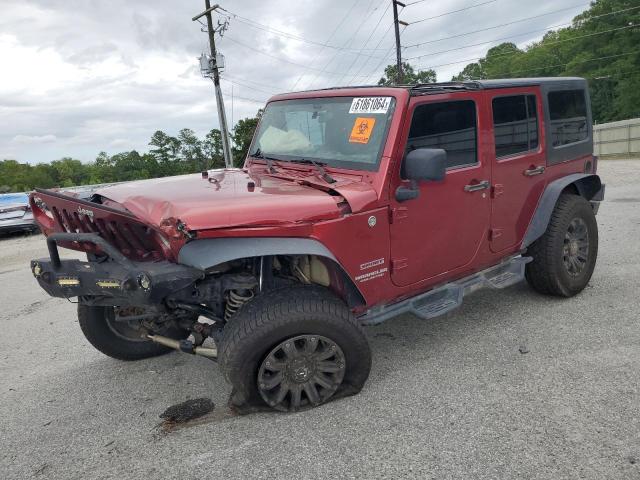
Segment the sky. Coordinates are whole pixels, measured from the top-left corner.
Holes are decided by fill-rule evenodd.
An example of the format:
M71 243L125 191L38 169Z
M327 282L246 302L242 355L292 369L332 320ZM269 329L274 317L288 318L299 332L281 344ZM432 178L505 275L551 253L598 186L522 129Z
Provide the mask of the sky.
M192 128L201 138L218 124L212 81L201 77L197 57L208 48L207 36L191 18L204 9L204 0L0 0L0 158L32 163L47 162L67 156L92 162L101 150L111 154L130 150L147 151L149 139L157 129L175 136L181 128ZM217 39L219 50L226 58L222 84L228 120L235 122L254 115L274 93L351 84L376 84L386 65L395 62L391 0L227 0L219 5L227 10L214 19L229 22L223 37ZM414 67L435 68L439 81L446 81L493 46L509 40L522 47L541 38L546 30L564 26L589 5L585 0L543 0L527 3L517 0L407 0L398 17L410 25L401 30L402 53Z

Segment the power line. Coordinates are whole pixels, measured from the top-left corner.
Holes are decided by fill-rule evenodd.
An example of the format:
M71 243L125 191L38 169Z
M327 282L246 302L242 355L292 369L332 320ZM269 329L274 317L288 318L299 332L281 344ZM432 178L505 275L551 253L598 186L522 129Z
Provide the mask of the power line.
M623 30L631 28L638 27L638 23L626 26L603 31L582 35L567 39L549 42L545 42L543 46L555 45L578 40L584 38L596 36L604 34ZM411 60L424 57L466 48L470 48L467 45L466 47L462 47L434 53L407 58L407 60ZM526 53L526 51L519 51L517 52L512 52L500 53L492 55L491 58L515 55L521 53ZM477 57L475 58L463 60L446 65L449 65L456 63L465 63L483 59L484 57ZM484 42L488 44L492 42Z
M464 11L481 6L496 2L498 0L490 0L475 4L459 9L447 12L434 16L425 18L415 21L408 23L411 25L438 18L452 14Z
M378 21L373 29L363 44L363 48L365 47L374 35L387 12L389 10L390 4L387 4L387 6L378 20ZM360 57L358 54L350 65L345 71L344 75L337 80L338 85L342 80L354 66ZM365 62L366 64L366 59Z
M222 75L224 79L229 79L238 82L243 82L249 84L249 86L254 89L253 84L260 88L265 87L273 90L271 91L282 91L286 90L286 87L278 86L273 85L262 82L258 82L251 80L243 78L239 78L235 76L231 76L225 71Z
M313 70L330 75L337 76L344 75L340 72L326 71L326 70L309 66L295 62L285 58L277 56L261 50L259 50L252 46L239 41L233 38L229 35L225 35L224 39L233 43L235 43L253 51L282 62L291 64L306 69Z
M392 55L393 49L394 51L395 46L393 46L387 50L387 54L386 55L367 76L366 75L365 81L367 80L374 75L376 75L383 63L389 59ZM400 33L401 35L406 29L406 25Z
M380 46L391 30L393 23L390 23L387 29L383 34L376 46L376 50ZM364 67L368 62L363 63L360 67L352 77L348 84L350 84L358 78L360 73ZM393 48L392 46L382 58L375 68L376 71L383 62L389 57L389 53ZM365 80L371 76L373 72L366 75Z
M421 3L427 0L417 0L409 3L407 3L405 5L405 7L409 7L409 6Z
M602 72L600 76L590 76L585 78L592 80L604 80L613 77L624 76L635 73L640 72L640 69L633 69L624 71L620 70L615 72Z
M360 30L366 22L371 16L375 10L377 10L382 3L380 3L376 9L371 10L362 20L358 26L352 34L343 45L346 47L351 45L356 36ZM314 77L308 85L309 87L313 86L321 73L328 73L326 69L338 56L339 52L335 52L334 54L319 72ZM374 2L372 0L371 4Z
M254 103L263 105L266 104L266 100L260 100L252 98L241 96L235 95L234 93L234 98ZM231 94L229 92L225 92L225 96L226 95L230 96Z
M505 72L504 75L510 75L516 73L522 73L540 70L548 68L568 66L571 65L587 63L600 60L623 57L635 54L640 53L640 49L620 54L604 56L590 59L573 62L564 63L552 65L546 65L538 67L531 69L525 69L517 70L510 72ZM499 74L500 76L504 74Z
M274 95L275 92L265 90L260 87L258 87L239 81L230 79L230 78L224 75L223 74L222 79L222 80L226 81L232 84L237 86L241 86L262 92L270 95Z
M442 37L434 40L427 41L405 46L404 48L411 48L434 43L455 38L466 36L507 26L554 14L580 7L588 6L591 4L580 4L569 7L538 15L532 16L509 22L485 28L454 35L446 37Z
M418 68L431 68L444 67L452 65L456 65L461 63L465 63L474 62L478 60L481 60L486 57L481 57L469 58L455 62L443 63L439 65L431 65L427 67L421 66ZM624 27L616 28L612 30L608 30L604 32L591 33L580 37L576 37L575 40L579 38L590 37L619 30L623 30L627 28L638 27L638 23L633 25L628 25ZM526 54L527 52L523 50L516 51L518 52L513 52L497 53L491 56L491 58L502 57L510 57L514 55ZM568 42L575 39L567 39L565 40L559 40L555 42L550 42L544 44L546 45L553 45L557 43L561 43Z
M226 12L228 17L232 18L250 27L276 34L283 37L295 40L312 45L319 46L336 50L347 51L351 51L352 49L329 44L328 42L320 42L308 39L299 35L284 31L250 19L218 6L217 10Z
M337 24L335 28L329 36L325 44L329 44L329 43L342 25L347 19L356 6L360 0L354 0L351 7L348 11L343 17L341 21ZM314 64L326 47L322 47L314 56L309 63L309 65ZM305 73L303 71L298 78L291 89L294 90L303 77L304 77Z

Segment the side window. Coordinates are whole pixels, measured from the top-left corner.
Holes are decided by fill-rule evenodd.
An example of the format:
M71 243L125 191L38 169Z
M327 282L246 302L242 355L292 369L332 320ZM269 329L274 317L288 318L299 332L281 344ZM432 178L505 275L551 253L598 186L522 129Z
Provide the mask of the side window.
M536 149L538 145L538 127L536 101L535 95L516 95L514 96L497 97L493 99L492 103L496 157L499 158Z
M419 148L439 148L447 151L448 167L452 168L470 165L477 163L477 140L476 109L475 102L470 100L436 103L431 103L417 106L414 111L407 144L407 151Z
M548 93L548 98L550 121L550 133L552 145L556 147L578 142L584 140L588 137L588 131L586 105L585 95L583 90L564 90L562 91L553 91Z

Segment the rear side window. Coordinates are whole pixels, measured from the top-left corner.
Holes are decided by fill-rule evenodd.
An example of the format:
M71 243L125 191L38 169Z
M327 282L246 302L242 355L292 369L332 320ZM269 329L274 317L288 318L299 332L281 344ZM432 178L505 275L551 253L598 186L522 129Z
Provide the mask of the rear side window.
M417 106L414 112L408 140L408 151L419 148L435 148L447 150L448 167L452 168L470 165L477 163L477 139L476 110L475 101L458 101L426 104Z
M498 97L493 99L492 103L496 157L503 157L533 150L538 147L538 127L536 101L535 95L516 95L514 96Z
M585 140L588 136L587 113L585 95L583 90L565 90L561 91L553 91L548 93L551 142L554 147L558 147L578 142Z

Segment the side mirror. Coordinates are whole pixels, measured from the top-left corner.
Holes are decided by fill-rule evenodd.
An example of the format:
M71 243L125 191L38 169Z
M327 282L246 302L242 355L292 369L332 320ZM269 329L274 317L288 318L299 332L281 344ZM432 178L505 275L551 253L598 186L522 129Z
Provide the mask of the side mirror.
M404 177L410 180L411 184L410 188L400 186L396 191L396 198L399 202L417 198L419 194L418 181L441 181L445 179L447 164L447 154L444 149L419 148L411 151L405 157L403 166L404 170Z
M410 151L406 156L404 163L404 173L406 178L410 180L421 181L429 180L432 181L440 181L444 180L446 172L447 156L446 150L441 149L421 148Z

